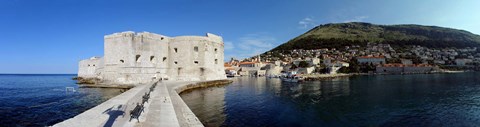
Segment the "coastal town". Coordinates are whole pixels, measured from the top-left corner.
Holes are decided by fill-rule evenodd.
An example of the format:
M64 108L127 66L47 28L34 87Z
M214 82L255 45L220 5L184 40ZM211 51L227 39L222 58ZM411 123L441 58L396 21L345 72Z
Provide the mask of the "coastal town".
M455 48L429 48L416 45L399 47L388 44L376 43L369 43L365 46L355 45L351 46L347 46L338 49L332 48L330 49L326 48L310 50L297 49L293 50L275 51L270 51L254 57L241 60L232 59L224 64L227 76L262 76L275 77L284 76L290 74L315 75L320 75L357 74L399 74L422 73L451 72L474 71L480 69L480 53L477 47Z

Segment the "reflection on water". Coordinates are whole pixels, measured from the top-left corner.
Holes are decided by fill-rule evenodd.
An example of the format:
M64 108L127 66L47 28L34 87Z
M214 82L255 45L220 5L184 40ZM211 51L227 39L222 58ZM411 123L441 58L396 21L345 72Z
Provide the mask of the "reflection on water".
M192 110L206 126L336 126L475 126L480 125L480 73L462 73L458 74L381 75L375 76L359 76L322 81L309 82L297 84L293 83L283 83L278 79L247 77L241 77L233 78L234 82L228 86L207 88L184 93L181 96Z
M226 117L224 113L225 104L224 99L225 91L224 87L211 87L209 88L204 88L200 90L195 90L182 93L182 99L186 102L191 102L189 103L188 103L190 108L195 109L196 109L195 115L201 119L203 124L206 126L219 126L225 121Z
M0 75L0 103L0 126L45 126L52 125L72 117L85 111L123 92L125 90L119 89L85 88L78 88L74 81L70 79L75 75ZM66 87L74 87L77 92L66 91Z

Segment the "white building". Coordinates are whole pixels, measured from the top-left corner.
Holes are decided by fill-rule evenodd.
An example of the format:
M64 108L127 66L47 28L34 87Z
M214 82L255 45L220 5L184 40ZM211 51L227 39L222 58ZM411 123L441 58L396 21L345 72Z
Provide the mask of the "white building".
M223 62L224 60L224 46L222 37L209 33L205 36L189 36L169 37L162 35L146 32L136 33L128 31L126 32L116 33L104 36L104 58L97 57L80 61L79 66L78 77L91 78L98 78L105 84L128 84L135 85L141 83L145 83L157 80L177 80L192 81L226 79Z
M457 66L465 66L467 64L472 62L472 60L470 59L455 59L455 62Z
M383 56L360 56L362 57L357 57L357 61L361 64L363 63L372 64L383 64L387 63L385 61L385 57Z
M401 59L401 63L405 65L409 65L413 64L412 60L408 59Z

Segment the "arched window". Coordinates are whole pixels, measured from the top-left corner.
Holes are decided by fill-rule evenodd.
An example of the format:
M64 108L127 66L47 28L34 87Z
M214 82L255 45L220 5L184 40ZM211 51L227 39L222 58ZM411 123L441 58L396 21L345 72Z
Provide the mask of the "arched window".
M215 64L218 64L218 59L215 59Z
M139 62L139 57L140 59L141 55L136 55L136 62Z
M163 57L163 62L165 62L167 58L168 57Z
M121 63L124 63L124 60L120 60Z
M215 54L217 54L217 48L214 49Z
M174 61L174 64L178 64L178 62L176 61Z
M150 56L150 61L153 62L154 62L155 57L154 56Z
M178 49L176 48L174 48L175 53L179 52L178 51Z

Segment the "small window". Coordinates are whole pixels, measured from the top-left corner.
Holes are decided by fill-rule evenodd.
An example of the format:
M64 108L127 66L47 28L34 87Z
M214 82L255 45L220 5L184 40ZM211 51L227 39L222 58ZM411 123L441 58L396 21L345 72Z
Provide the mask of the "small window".
M194 48L195 53L196 52L198 52L198 47L196 45Z
M150 56L150 60L152 63L155 57L154 56Z
M218 59L215 59L215 64L218 64Z
M205 71L205 68L200 68L200 73L201 71L200 76L203 76Z
M95 66L95 64L92 65Z
M216 49L215 47L214 52L217 53L217 48Z
M161 37L161 40L165 39L163 38L165 37Z
M136 62L139 62L139 59L141 55L136 55Z
M200 63L198 61L194 61L195 65L196 64Z
M165 62L167 58L168 57L163 57L163 62Z
M178 49L176 48L174 48L175 53L179 52L178 51Z
M87 65L90 66L90 64Z
M178 68L177 72L179 76L181 73L182 68Z
M120 60L121 63L124 63L124 60Z
M177 60L176 62L175 60L174 64L178 64Z

